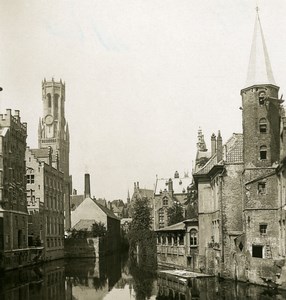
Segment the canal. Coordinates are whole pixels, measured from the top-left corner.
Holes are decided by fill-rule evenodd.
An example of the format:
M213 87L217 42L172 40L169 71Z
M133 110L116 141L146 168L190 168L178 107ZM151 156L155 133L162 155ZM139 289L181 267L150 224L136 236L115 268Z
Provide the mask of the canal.
M221 281L215 278L209 278L193 279L188 282L172 277L157 272L154 263L147 259L130 259L126 256L111 256L100 260L86 259L58 260L39 266L6 272L5 274L1 274L0 283L0 300L36 300L42 299L63 300L87 300L102 299L109 300L113 299L117 300L134 299L138 300L149 299L163 300L168 299L192 300L197 299L206 299L210 300L215 299L263 299L286 299L286 292L276 290L272 287L267 288L243 283L237 283L225 280Z

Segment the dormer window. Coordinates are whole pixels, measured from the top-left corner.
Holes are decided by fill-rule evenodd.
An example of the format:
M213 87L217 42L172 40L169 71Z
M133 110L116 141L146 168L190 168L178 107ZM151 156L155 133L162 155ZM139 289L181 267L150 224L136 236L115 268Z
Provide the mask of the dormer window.
M267 147L263 145L263 146L260 147L260 160L266 160L267 158Z
M267 122L265 118L261 118L259 122L259 129L260 133L266 133L267 131Z

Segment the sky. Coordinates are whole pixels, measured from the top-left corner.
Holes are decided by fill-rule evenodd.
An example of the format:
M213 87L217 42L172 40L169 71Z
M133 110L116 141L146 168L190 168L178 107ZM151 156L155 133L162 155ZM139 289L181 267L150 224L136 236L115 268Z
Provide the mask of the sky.
M210 148L210 135L220 130L225 143L234 132L241 132L241 102L240 91L245 85L257 4L255 0L213 0L209 1L179 0L69 0L16 0L10 1L0 0L0 86L4 89L0 94L0 112L5 112L6 108L19 109L22 121L28 123L27 145L33 148L37 147L37 126L42 113L41 83L44 78L66 81L66 116L71 134L70 171L73 177L73 186L79 193L83 192L84 173L91 173L91 194L98 198L126 200L128 189L133 194L133 183L138 181L141 188L153 189L156 179L173 177L175 171L191 175L192 163L195 159L198 128L202 128L208 148ZM275 80L282 94L286 87L286 0L262 0L258 2L260 10L260 16Z

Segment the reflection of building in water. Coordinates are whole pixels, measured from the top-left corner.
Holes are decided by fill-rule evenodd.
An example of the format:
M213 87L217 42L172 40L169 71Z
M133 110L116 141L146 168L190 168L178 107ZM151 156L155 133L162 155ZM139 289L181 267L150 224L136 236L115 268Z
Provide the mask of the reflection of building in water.
M60 300L65 299L65 287L64 264L64 260L59 260L52 263L46 263L43 267L39 267L20 269L15 270L7 272L4 275L1 279L0 286L0 299L26 300L31 299L47 299Z
M169 299L188 300L194 299L192 297L190 289L188 288L188 284L187 280L174 276L164 273L158 273L158 294L156 299L161 300Z
M73 259L72 262L68 261L66 265L66 294L70 296L66 299L72 299L71 296L75 297L77 299L103 299L108 292L114 287L121 277L121 260L120 256L108 256L110 257L103 258L99 260L91 259Z

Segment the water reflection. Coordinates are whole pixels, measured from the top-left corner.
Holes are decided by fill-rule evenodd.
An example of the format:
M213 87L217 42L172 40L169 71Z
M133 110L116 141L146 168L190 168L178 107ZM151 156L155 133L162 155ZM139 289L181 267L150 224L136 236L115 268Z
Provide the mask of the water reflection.
M109 256L102 260L87 259L59 260L40 266L7 272L0 277L0 300L31 300L45 299L60 300L65 299L71 300L78 299L78 300L101 299L108 300L112 299L121 300L129 299L134 300L153 299L151 300L180 299L178 300L213 299L260 299L264 300L277 299L286 299L286 292L263 287L256 286L244 283L236 283L227 280L219 282L217 278L209 278L193 279L189 281L184 280L161 273L156 274L155 259L148 257L142 257L144 258L120 256Z

